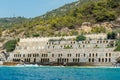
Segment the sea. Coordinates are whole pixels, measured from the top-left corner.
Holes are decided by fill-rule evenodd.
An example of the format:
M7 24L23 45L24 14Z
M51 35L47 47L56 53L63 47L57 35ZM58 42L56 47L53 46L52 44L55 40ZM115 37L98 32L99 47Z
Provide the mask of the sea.
M59 66L21 66L23 67L19 66L0 66L0 80L120 80L120 68L118 67L83 67L73 66L69 67Z

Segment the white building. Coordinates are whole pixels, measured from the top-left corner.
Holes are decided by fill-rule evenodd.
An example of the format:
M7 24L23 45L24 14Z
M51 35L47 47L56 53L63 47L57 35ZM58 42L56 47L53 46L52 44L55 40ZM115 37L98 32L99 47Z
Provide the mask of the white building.
M20 39L20 41L17 46L14 52L10 54L10 56L8 59L8 61L14 62L18 62L22 61L26 63L35 63L47 65L111 65L115 63L117 58L119 58L120 54L120 52L114 52L115 46L115 40L106 40L107 36L103 34L103 37L100 33L100 35L98 35L94 34L96 35L91 35L91 38L90 35L86 35L87 39L88 40L76 42L75 40L69 40L70 38L75 38L75 36L67 37L62 37L68 40L64 40L60 41L61 37L43 38L34 38ZM90 37L90 41L89 39Z

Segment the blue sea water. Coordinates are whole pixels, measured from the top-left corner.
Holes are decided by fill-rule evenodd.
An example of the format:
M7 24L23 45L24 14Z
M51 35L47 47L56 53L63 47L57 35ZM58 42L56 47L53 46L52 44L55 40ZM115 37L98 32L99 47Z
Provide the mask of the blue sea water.
M94 67L90 68L91 67L53 67L48 66L44 67L0 67L0 80L120 80L120 68L109 68L97 67L99 68Z

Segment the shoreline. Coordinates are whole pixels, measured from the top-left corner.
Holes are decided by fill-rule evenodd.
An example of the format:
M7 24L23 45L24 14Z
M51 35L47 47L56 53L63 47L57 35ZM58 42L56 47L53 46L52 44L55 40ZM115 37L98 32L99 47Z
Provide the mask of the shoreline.
M99 68L97 69L102 68L120 68L120 66L53 66L45 65L47 66L43 65L39 65L35 64L37 65L0 65L0 69L2 67L14 67L23 68L21 67L26 68L30 68L28 67L33 68L31 67L35 68L33 67L42 68L42 67L45 68L49 68L47 67L52 68L92 68L90 69L95 68Z
M105 63L98 63L100 64L96 63L80 63L74 64L76 63L72 64L71 63L69 64L44 64L32 63L28 63L14 62L3 62L3 64L1 65L0 66L52 66L50 67L54 66L53 67L55 66L58 67L56 66L61 67L116 67L120 65L114 65L111 63L107 63L109 64Z

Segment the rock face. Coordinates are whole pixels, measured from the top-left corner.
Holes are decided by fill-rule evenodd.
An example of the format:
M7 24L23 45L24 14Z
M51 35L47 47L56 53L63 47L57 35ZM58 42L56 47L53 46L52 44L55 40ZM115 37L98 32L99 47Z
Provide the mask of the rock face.
M93 24L89 22L84 22L81 27L81 31L82 30L86 33L91 33L92 29L96 28L96 27L100 28L98 27L103 27L108 31L112 31L112 29L113 25L111 23L107 22L95 24Z
M82 22L81 30L82 30L87 33L91 32L92 28L92 24L89 22L84 22L83 24Z
M113 26L113 28L120 28L120 16L116 21L112 21L111 23Z

